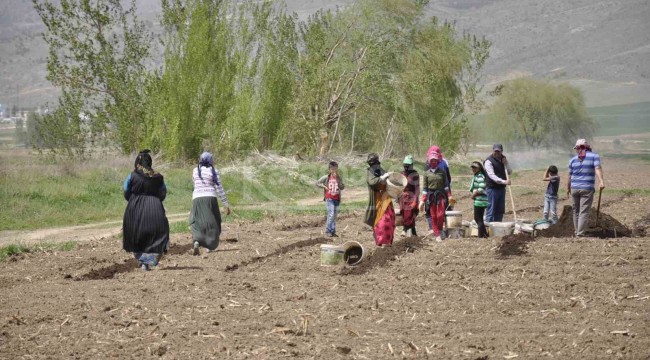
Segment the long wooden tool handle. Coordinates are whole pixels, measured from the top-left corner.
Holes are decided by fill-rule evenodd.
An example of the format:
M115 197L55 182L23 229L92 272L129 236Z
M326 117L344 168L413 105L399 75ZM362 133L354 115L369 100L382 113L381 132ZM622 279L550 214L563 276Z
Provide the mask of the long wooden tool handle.
M596 222L598 222L599 218L599 214L601 202L602 188L600 188L599 191L598 199L597 210Z
M516 223L517 219L516 210L514 200L512 193L511 186L507 185L511 201L513 214L514 220ZM506 180L509 180L508 169L506 168L505 170Z

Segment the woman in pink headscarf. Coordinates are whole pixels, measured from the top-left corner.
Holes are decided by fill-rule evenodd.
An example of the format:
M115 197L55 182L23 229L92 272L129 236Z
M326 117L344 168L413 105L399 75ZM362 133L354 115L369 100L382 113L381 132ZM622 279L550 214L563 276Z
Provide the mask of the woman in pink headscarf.
M445 173L450 192L451 192L451 176L449 166L447 161L442 154L439 146L433 145L428 149L427 154L427 159L429 159L435 154L439 160L436 168L440 170ZM432 227L431 216L426 216L430 233L432 232ZM429 171L430 167L428 160L425 166L425 171ZM425 205L425 213L429 215L429 209ZM448 210L453 210L453 205L455 204L450 204Z
M427 212L427 216L431 221L433 235L437 238L434 239L439 242L442 240L441 235L445 217L445 212L448 205L453 199L450 192L446 175L438 166L440 162L440 154L433 152L428 155L427 162L430 168L424 173L423 194L422 203L426 205Z
M431 158L431 154L437 154L439 161L437 167L438 168L445 172L449 186L451 186L451 176L450 172L449 165L443 154L442 154L439 146L433 145L428 149L427 154L427 159ZM425 171L429 169L429 163L425 164Z

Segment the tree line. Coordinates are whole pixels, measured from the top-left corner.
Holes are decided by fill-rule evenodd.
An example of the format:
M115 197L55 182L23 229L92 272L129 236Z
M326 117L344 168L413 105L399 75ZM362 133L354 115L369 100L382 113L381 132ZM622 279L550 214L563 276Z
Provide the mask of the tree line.
M480 73L489 55L490 41L459 31L452 24L424 14L428 0L360 0L347 7L318 11L302 22L276 2L220 0L161 0L163 33L156 38L137 16L134 0L126 8L120 0L33 0L34 6L48 30L42 35L49 46L48 80L62 89L56 109L38 119L39 147L72 156L83 156L96 144L117 146L124 154L147 147L172 160L195 159L203 149L211 149L220 157L235 156L255 149L323 156L332 152L375 151L384 156L425 151L432 143L453 152L469 142L468 118L480 112L486 105L481 99ZM164 50L162 65L154 65L152 44L157 40ZM498 125L510 130L503 119L518 120L504 115L503 105L496 116ZM520 135L529 140L532 132L511 132L513 139Z

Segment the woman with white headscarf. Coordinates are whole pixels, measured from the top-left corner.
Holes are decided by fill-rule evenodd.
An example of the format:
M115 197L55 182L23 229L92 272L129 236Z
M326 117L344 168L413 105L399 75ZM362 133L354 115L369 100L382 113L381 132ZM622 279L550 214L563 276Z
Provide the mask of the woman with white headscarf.
M217 198L218 194L225 209L226 216L230 214L230 210L227 198L220 179L218 171L213 167L213 158L212 154L208 152L203 152L200 157L198 166L194 168L192 177L194 185L192 207L189 220L193 241L193 250L195 256L200 254L199 247L204 247L211 251L215 251L219 244L219 239L221 232L221 215Z

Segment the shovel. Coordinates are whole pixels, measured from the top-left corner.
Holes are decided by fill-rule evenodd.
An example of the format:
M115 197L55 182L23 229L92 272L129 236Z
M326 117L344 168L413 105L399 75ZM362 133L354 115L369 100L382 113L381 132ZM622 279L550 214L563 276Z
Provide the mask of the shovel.
M515 224L517 221L517 217L516 212L513 195L512 194L511 186L508 186L509 195L511 200L514 220ZM506 168L505 170L506 180L509 180L508 170Z
M604 189L600 188L599 191L597 207L596 221L597 225L599 221L599 215L601 200L602 190Z

